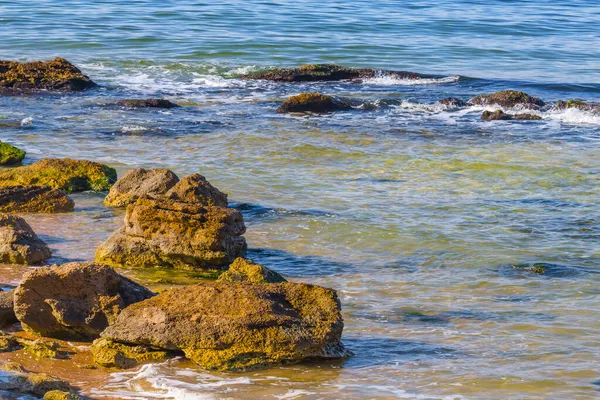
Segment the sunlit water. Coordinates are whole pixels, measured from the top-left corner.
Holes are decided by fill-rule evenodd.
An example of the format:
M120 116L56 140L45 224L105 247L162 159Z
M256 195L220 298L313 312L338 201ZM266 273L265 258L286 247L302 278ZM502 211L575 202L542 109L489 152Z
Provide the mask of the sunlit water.
M344 362L298 365L240 374L211 374L180 360L110 375L85 390L92 397L197 399L211 398L538 399L590 399L598 397L600 349L600 115L576 110L541 112L542 122L481 122L482 107L451 111L433 103L447 96L463 98L507 88L523 90L549 101L573 98L600 101L599 7L593 2L361 2L222 2L215 6L181 2L41 1L24 4L0 1L0 57L22 60L62 56L76 63L102 87L83 94L0 98L0 139L28 150L27 164L45 157L69 157L104 162L122 173L133 167L167 167L182 175L198 171L224 192L245 217L251 258L293 279L336 288L341 297L345 322L344 343L357 354ZM25 217L53 250L55 262L92 259L95 248L122 224L123 212L103 208L101 194L76 194L76 212L60 216L34 215ZM263 66L291 66L306 62L328 62L438 74L438 78L421 83L380 77L361 83L288 84L242 81L235 77ZM364 104L360 109L323 116L285 116L273 112L282 99L307 90L356 98ZM173 110L129 110L108 105L119 98L166 97L184 106ZM3 283L18 283L20 271L0 269ZM545 262L545 276L514 266ZM150 285L156 275L124 271ZM163 273L161 282L184 283L187 278Z

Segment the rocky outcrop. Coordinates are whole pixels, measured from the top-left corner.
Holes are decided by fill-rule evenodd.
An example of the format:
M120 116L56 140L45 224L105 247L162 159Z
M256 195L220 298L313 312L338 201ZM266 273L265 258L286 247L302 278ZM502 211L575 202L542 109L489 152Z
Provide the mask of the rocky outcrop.
M155 108L168 109L172 108L179 107L178 105L168 100L164 99L129 99L125 100L121 100L114 103L118 106L132 108Z
M168 169L152 169L148 170L140 168L131 170L126 173L113 185L104 201L104 206L115 207L124 207L135 202L139 197L155 197L165 195L173 186L179 182L177 175Z
M523 113L513 115L507 114L500 110L495 111L484 111L482 114L481 119L486 121L501 120L541 120L541 117L533 114Z
M107 368L113 368L126 369L134 367L139 364L153 362L155 363L164 361L175 356L177 353L161 350L155 350L148 346L142 345L127 345L111 341L111 340L101 338L96 340L91 347L92 355L96 364Z
M126 308L102 334L104 339L123 344L147 346L159 350L183 351L186 356L204 369L226 371L251 369L275 364L299 362L309 358L339 358L347 354L341 342L343 324L338 297L334 290L312 285L298 283L252 284L241 282L216 282L168 290L152 298Z
M14 302L13 298L14 294L14 290L6 291L0 290L0 328L16 323L17 319L14 312Z
M530 109L538 109L546 104L541 99L529 95L523 92L511 90L503 90L495 93L479 95L472 98L469 103L477 105L497 105L506 108L520 107Z
M151 291L120 275L108 266L91 263L70 263L64 265L38 269L28 272L23 278L14 295L14 306L15 314L25 330L47 337L76 340L90 340L96 338L117 316L125 307L153 296Z
M450 97L439 100L437 103L447 106L449 108L457 108L464 107L468 104L466 102L460 99Z
M5 363L4 365L0 365L0 369L11 373L0 381L0 390L30 394L41 397L46 395L46 393L54 391L59 391L72 393L70 385L63 380L43 373L36 373L28 371L18 364L14 363Z
M237 210L227 208L227 196L214 187L202 175L194 174L184 178L163 195L155 194L155 198L141 197L135 203L128 206L125 218L125 226L117 231L97 249L95 258L98 262L118 267L162 267L184 269L222 269L239 257L245 255L247 247L244 237L245 227L242 214Z
M280 82L337 81L343 80L366 79L373 78L379 76L389 76L400 79L417 79L429 77L428 76L410 72L382 70L367 68L359 69L327 64L318 64L314 65L304 65L297 68L277 68L264 71L250 73L241 77L242 79L251 80L266 80Z
M105 165L93 162L67 159L44 159L31 165L8 169L0 170L0 187L15 186L48 186L52 188L63 190L68 193L88 190L101 191L109 190L111 186L117 181L117 175L115 170Z
M74 207L74 202L62 190L56 189L46 186L8 186L6 187L0 187L0 212L11 213L55 213L72 211Z
M0 213L0 263L33 265L41 263L51 257L51 252L47 245L39 238L23 218L17 216Z
M280 113L308 112L319 113L326 113L336 111L353 109L351 105L344 101L330 96L317 93L305 93L296 95L283 102L276 111Z
M85 75L76 67L65 59L59 58L53 59L55 60L27 62L22 63L13 61L0 60L0 94L8 94L28 92L39 90L62 91L80 91L97 86L89 77Z
M286 279L278 273L267 268L261 265L240 257L235 260L229 267L227 271L221 274L217 281L224 282L247 282L256 284L265 283L279 283L286 282Z
M0 165L14 165L20 163L24 158L26 154L25 151L22 150L7 143L0 142Z

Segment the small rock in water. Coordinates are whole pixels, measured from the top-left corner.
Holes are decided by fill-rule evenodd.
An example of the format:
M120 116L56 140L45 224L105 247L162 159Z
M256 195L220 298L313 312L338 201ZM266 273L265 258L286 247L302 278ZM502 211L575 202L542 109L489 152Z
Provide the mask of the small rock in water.
M439 99L438 103L449 107L456 108L464 107L468 104L464 101L456 98L450 97L442 99L440 101Z
M36 234L23 218L17 216L0 213L0 263L33 265L38 264L50 258L52 254L48 247Z
M288 282L285 278L278 273L258 264L240 257L235 260L229 267L227 271L220 275L217 281L224 282L246 282L258 284L261 283L275 283Z
M11 145L7 143L0 142L0 165L14 165L19 163L25 158L26 152Z
M168 109L172 108L179 107L178 105L168 100L164 99L130 99L126 100L121 100L116 102L117 106L132 108L157 108Z
M6 187L0 187L0 212L13 213L56 213L73 211L74 203L62 190L52 188L48 186L8 186Z
M276 111L280 113L304 112L325 113L335 111L352 109L351 105L343 101L327 95L323 95L319 93L304 93L302 94L290 97L288 100L284 101Z
M545 104L541 99L529 95L523 92L511 90L505 90L490 94L486 94L475 96L468 102L477 105L498 105L507 108L511 108L519 106L524 108L537 109L545 105Z
M485 121L500 120L512 120L514 116L507 114L500 110L496 110L498 111L484 111L482 114L481 119Z

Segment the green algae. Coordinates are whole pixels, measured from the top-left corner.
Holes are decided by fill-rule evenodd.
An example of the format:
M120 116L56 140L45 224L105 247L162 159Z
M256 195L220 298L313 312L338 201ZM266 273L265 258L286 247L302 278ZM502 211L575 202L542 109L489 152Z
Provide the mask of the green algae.
M0 142L0 165L12 165L20 163L24 159L26 152L22 150L7 143Z

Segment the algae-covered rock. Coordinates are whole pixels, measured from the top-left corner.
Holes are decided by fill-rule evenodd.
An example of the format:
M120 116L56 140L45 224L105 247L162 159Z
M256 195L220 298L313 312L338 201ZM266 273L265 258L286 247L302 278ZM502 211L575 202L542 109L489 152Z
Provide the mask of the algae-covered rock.
M54 189L48 186L7 186L5 187L0 187L0 212L13 213L56 213L73 211L74 206L74 201L60 189Z
M348 110L352 108L350 104L334 97L317 93L304 93L302 94L296 95L283 102L276 111L280 113L305 112L325 113L342 110Z
M152 296L151 291L120 275L108 266L92 263L70 263L64 265L38 269L28 272L23 278L14 295L14 306L15 314L25 330L36 333L42 336L61 339L88 340L96 338L117 316L125 307Z
M164 99L129 99L125 100L116 101L116 105L123 107L134 108L157 108L168 109L178 107L178 105L168 100Z
M126 173L113 185L104 201L104 205L111 207L125 207L130 204L135 202L139 197L152 197L164 195L176 184L180 181L177 175L168 169L152 169L148 170L141 168L130 170Z
M173 357L173 352L153 349L144 345L130 345L114 342L107 339L101 338L94 341L91 350L95 363L103 367L110 368L128 369L136 366L142 363L157 362L161 362Z
M102 164L88 161L65 159L44 159L33 164L10 169L0 170L0 187L13 186L48 186L57 189L61 189L68 193L87 190L102 191L108 190L117 181L117 175L114 169Z
M203 205L200 201L188 202L178 201L167 198L152 199L148 198L139 198L136 203L128 206L125 218L125 226L116 232L96 250L95 261L117 267L131 267L135 268L160 267L183 269L222 269L237 258L245 255L247 247L244 237L245 227L242 214L238 210L210 205ZM172 189L175 197L182 195L175 190L177 186Z
M437 103L444 105L451 108L457 108L464 107L468 104L466 102L460 99L450 97L439 100Z
M533 114L525 113L521 113L513 115L507 114L500 110L494 111L484 111L482 114L481 119L486 121L501 120L541 120L541 117Z
M24 159L26 152L22 150L7 143L0 142L0 165L12 165L20 163Z
M41 263L51 257L51 252L47 245L39 238L23 218L17 216L0 213L0 263L33 265Z
M63 58L55 58L55 60L27 62L22 63L13 61L0 60L0 94L4 93L9 94L27 92L38 90L65 91L80 91L94 87L96 84L76 67Z
M0 328L6 326L16 323L17 321L16 317L14 313L14 299L13 301L14 294L14 290L4 291L0 290Z
M20 341L14 336L6 332L0 331L0 353L16 351L22 349L23 347Z
M575 99L570 99L572 100L562 101L562 100L555 103L553 107L554 109L558 110L575 109L587 111L592 110L599 107L594 104L589 104L584 101Z
M241 282L243 281L256 284L265 283L277 283L286 282L286 279L278 273L267 268L261 265L240 257L235 260L229 267L227 271L220 275L217 281L226 282Z
M184 202L206 206L227 207L228 205L228 200L227 195L215 187L203 176L199 174L192 174L183 178L165 194L167 198L175 201Z
M338 358L347 355L341 341L343 325L338 297L334 290L301 283L253 284L242 282L214 282L167 290L152 298L126 308L102 334L103 338L119 343L144 345L166 350L183 351L187 357L205 369L226 371L251 369L275 364L299 362L309 358Z
M59 390L51 390L53 391L46 392L43 398L43 400L82 400L83 398L76 394L72 392L63 391Z
M255 72L242 76L241 79L254 80L265 80L281 82L335 81L359 79L367 79L379 76L389 76L400 79L418 79L427 77L429 76L403 71L397 71L381 70L369 68L358 69L329 64L316 64L312 65L304 65L297 68L276 68L263 71Z
M27 353L37 358L62 359L68 359L68 352L61 350L61 346L56 342L42 339L34 340L19 339L19 342Z
M522 113L514 115L514 119L517 120L542 120L542 117L537 115L526 113Z
M10 372L9 376L0 380L0 390L14 391L21 393L32 394L41 397L48 392L57 390L65 392L71 392L71 388L69 384L62 379L48 375L44 373L36 373L27 371L20 365L13 363L8 363L0 365L0 369Z
M503 90L492 94L484 94L473 97L470 101L470 103L478 105L498 105L502 107L509 108L520 106L520 107L532 109L538 109L546 104L540 99L529 95L523 92L511 90Z

